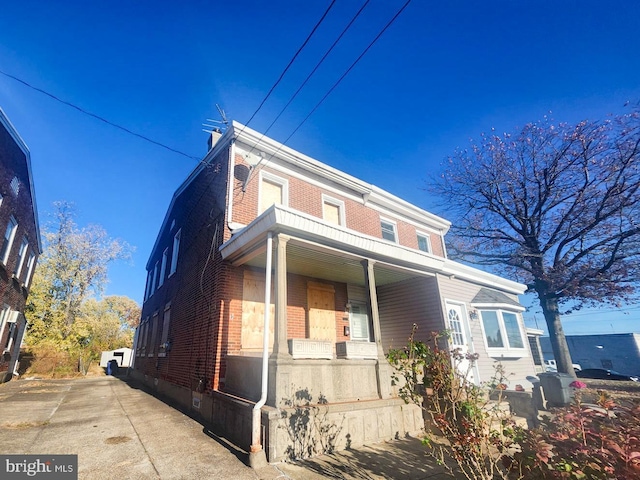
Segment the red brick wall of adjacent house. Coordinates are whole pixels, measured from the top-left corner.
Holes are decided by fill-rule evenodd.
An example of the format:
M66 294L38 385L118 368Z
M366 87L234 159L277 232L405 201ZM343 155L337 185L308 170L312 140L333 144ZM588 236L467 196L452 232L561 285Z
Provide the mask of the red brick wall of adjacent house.
M347 228L378 238L382 238L380 222L381 217L396 223L399 243L410 248L418 248L416 232L427 233L430 237L433 255L444 256L444 249L441 236L424 228L416 228L416 226L391 215L384 214L359 202L329 190L318 187L303 180L272 169L268 165L263 167L264 171L286 180L288 184L288 205L295 209L319 218L323 218L322 203L323 194L345 203L345 222ZM233 209L233 221L244 224L250 223L258 214L259 182L259 171L254 170L246 187L246 191L242 192L242 182L236 179ZM235 162L238 169L247 169L241 156L236 153Z
M26 155L7 131L0 125L0 192L2 199L0 206L0 243L4 242L4 235L11 215L17 220L17 229L8 258L5 266L0 260L0 309L6 304L13 310L23 312L28 291L29 280L27 276L28 271L26 265L29 254L36 254L36 263L39 252L36 222L34 215L33 202L31 195L29 174ZM19 279L14 275L17 265L18 253L22 240L26 237L29 245ZM0 337L0 354L4 349L8 340L9 329L6 325ZM9 184L14 177L18 178L20 184L17 197ZM7 364L0 356L0 371L6 370Z

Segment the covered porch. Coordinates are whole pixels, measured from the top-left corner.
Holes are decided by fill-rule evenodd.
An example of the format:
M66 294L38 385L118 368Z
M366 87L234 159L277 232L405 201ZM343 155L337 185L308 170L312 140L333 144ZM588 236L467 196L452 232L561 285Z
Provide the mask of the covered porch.
M270 334L269 378L267 406L284 407L303 390L312 403L332 403L393 398L389 366L385 358L379 290L405 290L407 285L431 283L435 289L435 273L443 267L444 259L390 242L365 235L282 206L274 205L221 246L222 257L233 266L243 270L242 329L240 350L227 356L225 390L251 400L260 398L260 369L265 298L271 298L271 316L273 328ZM408 319L395 346L400 347L410 332L412 322ZM432 308L434 318L444 324L438 300L434 298ZM271 279L266 279L268 262L271 266ZM266 291L269 282L273 286ZM409 310L415 307L404 305Z

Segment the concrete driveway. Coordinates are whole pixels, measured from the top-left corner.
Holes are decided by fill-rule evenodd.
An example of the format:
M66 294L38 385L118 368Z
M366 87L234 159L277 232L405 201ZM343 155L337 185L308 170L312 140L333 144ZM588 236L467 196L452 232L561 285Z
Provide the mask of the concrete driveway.
M345 479L412 479L441 478L441 469L428 460L418 439L404 439L324 456L296 464L282 463L255 470L245 465L246 453L219 438L200 423L139 388L137 383L120 377L103 376L68 380L19 380L0 385L0 453L5 454L78 454L78 479L96 480L105 479L184 479L319 480L324 478Z

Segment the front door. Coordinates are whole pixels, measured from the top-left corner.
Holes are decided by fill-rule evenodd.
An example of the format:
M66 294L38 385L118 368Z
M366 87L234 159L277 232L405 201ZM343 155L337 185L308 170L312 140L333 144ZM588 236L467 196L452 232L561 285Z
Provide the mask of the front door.
M450 340L452 350L459 349L461 355L464 356L470 352L469 343L467 333L467 324L465 312L462 305L446 302L447 316L447 324L451 335ZM475 382L475 378L474 374L475 366L467 359L464 358L460 360L456 359L454 360L460 374L471 382Z

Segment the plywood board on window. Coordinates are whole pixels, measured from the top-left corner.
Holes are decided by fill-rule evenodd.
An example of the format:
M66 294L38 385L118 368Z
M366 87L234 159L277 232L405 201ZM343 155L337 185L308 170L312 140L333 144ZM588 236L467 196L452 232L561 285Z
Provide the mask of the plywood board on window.
M331 285L313 282L309 282L307 288L309 339L336 341L336 326L335 303L335 288Z
M259 273L248 271L244 273L243 286L242 317L241 346L243 351L262 351L263 345L264 317L265 285L265 278L264 273ZM272 302L270 306L269 339L269 348L272 349L274 336L275 308L273 301L273 290L271 296Z

